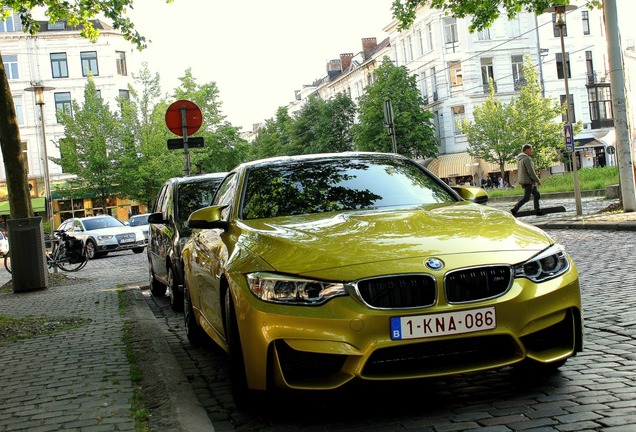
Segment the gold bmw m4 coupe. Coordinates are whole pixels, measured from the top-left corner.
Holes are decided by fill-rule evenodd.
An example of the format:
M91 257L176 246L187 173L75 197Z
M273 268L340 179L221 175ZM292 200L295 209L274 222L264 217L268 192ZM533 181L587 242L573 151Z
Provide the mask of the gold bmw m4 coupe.
M515 365L533 366L537 370L557 368L582 349L582 319L579 280L576 268L566 251L542 230L517 220L509 213L462 199L460 195L413 160L394 154L370 153L338 153L275 158L242 164L229 173L217 191L210 206L191 213L188 224L194 230L184 248L184 314L188 338L195 343L208 336L229 354L233 393L237 404L246 406L255 395L272 388L314 390L336 389L352 380L374 381L415 379L481 371Z

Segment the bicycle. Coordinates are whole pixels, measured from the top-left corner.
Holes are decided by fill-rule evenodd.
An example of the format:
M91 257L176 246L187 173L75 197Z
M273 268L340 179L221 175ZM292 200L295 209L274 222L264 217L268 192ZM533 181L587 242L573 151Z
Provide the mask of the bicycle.
M85 267L88 262L88 258L86 252L86 247L83 240L74 237L62 231L54 231L56 237L52 244L50 253L48 250L46 253L47 266L49 270L57 267L61 270L68 272L75 272L80 270ZM11 265L10 250L4 257L4 265L6 270L11 273Z

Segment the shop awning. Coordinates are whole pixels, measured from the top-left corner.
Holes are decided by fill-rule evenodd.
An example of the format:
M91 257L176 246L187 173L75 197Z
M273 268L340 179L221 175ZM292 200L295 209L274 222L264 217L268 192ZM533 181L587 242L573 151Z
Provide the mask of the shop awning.
M481 163L481 169L483 174L496 174L500 173L500 168L499 164L487 162L482 160ZM518 169L517 164L511 163L504 163L504 171L513 171Z
M436 175L441 178L447 178L463 176L471 176L476 174L476 162L471 155L466 152L458 153L440 155L434 160L428 164L427 169L434 173Z
M45 197L37 197L35 198L31 198L31 201L34 213L45 212ZM6 201L0 201L0 215L10 215L10 205L8 200Z

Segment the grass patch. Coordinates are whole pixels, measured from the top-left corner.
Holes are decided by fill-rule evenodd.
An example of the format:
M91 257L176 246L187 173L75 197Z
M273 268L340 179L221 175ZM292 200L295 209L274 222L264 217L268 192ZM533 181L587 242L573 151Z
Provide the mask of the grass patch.
M49 317L44 315L38 316L29 315L24 317L16 318L0 315L0 342L15 341L22 339L26 339L73 329L81 327L89 324L92 320L78 317Z
M607 186L619 184L618 166L611 167L606 167L584 168L578 171L579 182L580 190L604 190ZM571 172L561 174L554 174L541 180L540 193L574 192L574 180ZM490 197L512 196L523 195L523 188L517 185L516 187L505 189L489 189L488 193Z
M125 345L125 354L130 365L130 373L133 389L133 396L131 402L133 418L135 419L135 432L149 432L149 413L146 407L145 396L143 393L141 384L142 376L137 364L134 348L131 342L132 338L132 326L126 321L123 327L123 334L122 339ZM117 290L119 302L119 312L120 316L124 316L126 303L122 290L119 286Z

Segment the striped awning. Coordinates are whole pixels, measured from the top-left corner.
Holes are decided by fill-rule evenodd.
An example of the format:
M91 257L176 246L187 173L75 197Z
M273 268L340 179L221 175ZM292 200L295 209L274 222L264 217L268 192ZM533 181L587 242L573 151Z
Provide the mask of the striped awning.
M427 169L434 173L437 176L441 178L449 178L463 176L471 176L476 174L476 169L479 165L475 159L467 152L462 152L460 153L446 154L440 155L434 160L428 164Z
M491 173L493 174L500 173L500 166L496 163L492 163L481 160L481 169L484 174ZM514 171L518 169L517 164L513 163L504 163L504 171Z

